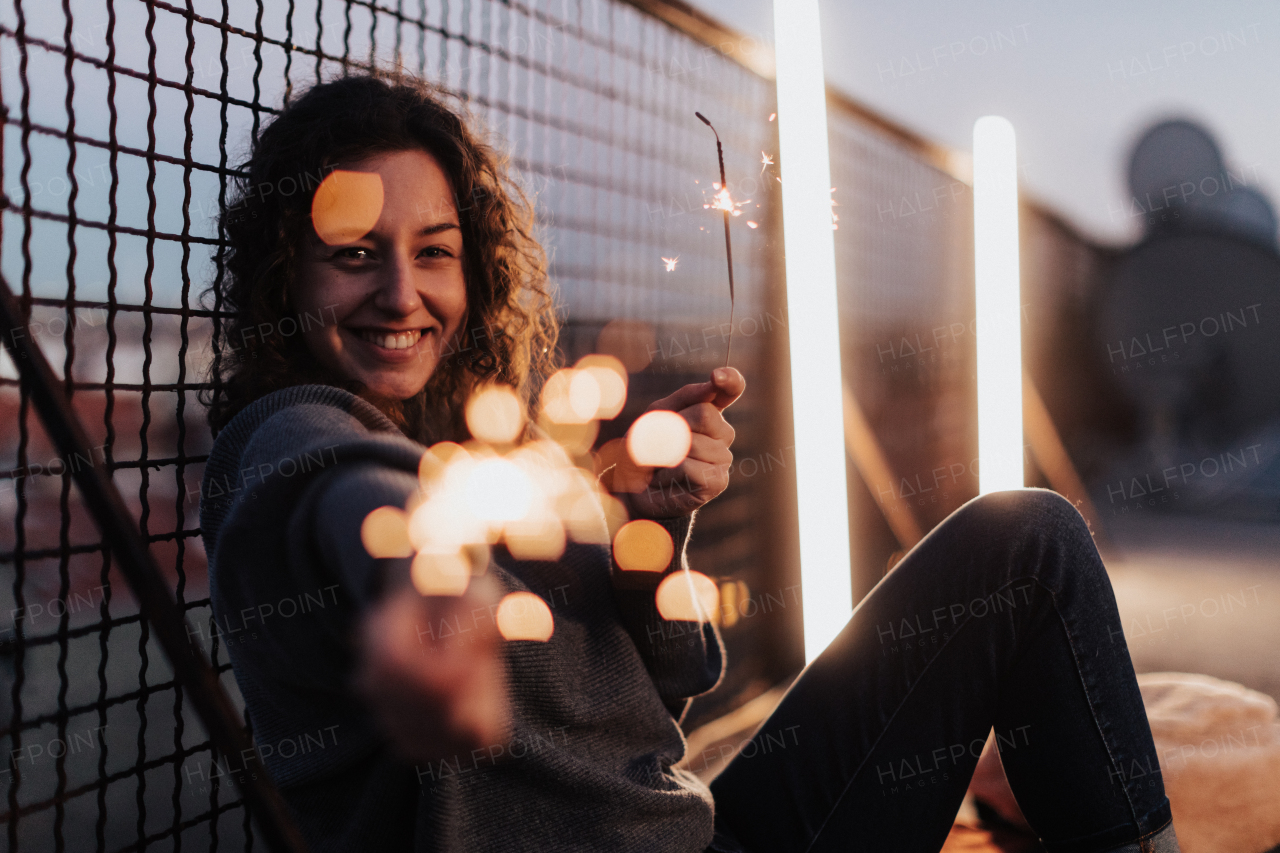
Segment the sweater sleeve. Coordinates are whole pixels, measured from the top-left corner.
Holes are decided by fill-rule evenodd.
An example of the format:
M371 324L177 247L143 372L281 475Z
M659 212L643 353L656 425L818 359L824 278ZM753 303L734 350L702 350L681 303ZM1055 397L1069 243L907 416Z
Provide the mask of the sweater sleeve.
M664 619L657 608L655 593L658 584L670 574L689 570L685 553L693 521L692 516L657 520L671 535L675 547L672 561L660 576L648 573L642 578L635 577L636 573L625 573L614 563L615 593L624 626L630 634L663 701L678 719L687 705L686 699L708 692L718 684L725 671L725 657L722 639L716 624Z
M364 551L358 530L368 510L386 504L401 505L415 487L419 447L404 437L369 430L347 411L320 403L297 403L265 417L205 483L201 517L218 522L208 530L211 559L210 585L217 635L230 653L239 685L253 717L255 735L271 775L283 788L329 776L375 753L382 741L365 708L346 687L356 662L350 632L380 584L383 567L406 571L408 561L373 561ZM290 757L268 748L320 732L326 747Z
M319 561L323 574L336 580L352 603L363 606L379 593L387 570L407 572L408 560L375 560L364 549L360 533L363 520L373 509L388 505L402 507L419 486L415 468L422 449L401 436L374 433L355 422L351 416L326 406L295 406L274 415L258 429L242 455L242 471L269 471L262 479L264 487L274 480L293 480L292 488L270 490L277 501L268 497L238 509L257 518L260 535L270 535L271 526L284 522L276 533L285 537L291 557ZM319 460L302 474L291 476L281 461L289 458L283 448L304 448L291 454L293 458Z
M314 544L316 555L356 601L365 606L390 585L407 582L410 559L374 559L365 549L361 536L362 521L375 509L385 506L404 507L408 499L418 488L417 475L374 461L362 461L352 463L327 473L318 479L295 512L307 529L302 534Z

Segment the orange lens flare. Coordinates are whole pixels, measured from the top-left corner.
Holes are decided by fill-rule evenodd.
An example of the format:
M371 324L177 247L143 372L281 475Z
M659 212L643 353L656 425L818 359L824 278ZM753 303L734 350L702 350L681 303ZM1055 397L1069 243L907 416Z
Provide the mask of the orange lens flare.
M568 494L560 498L557 509L568 534L574 541L585 543L605 544L609 542L608 530L599 500L590 494L584 492L576 494Z
M583 356L574 368L592 376L598 386L600 398L595 417L602 420L612 419L620 413L625 405L627 395L628 373L621 361L613 356L597 354Z
M585 422L594 419L598 416L602 398L601 389L597 380L589 371L575 370L569 384L569 405L577 420L572 422Z
M473 437L481 441L497 444L507 444L515 442L524 427L523 407L519 398L513 390L505 386L495 385L483 389L471 397L466 406L465 415L467 425Z
M534 498L534 487L525 471L511 462L501 458L492 458L477 463L467 476L464 490L467 506L477 518L491 522L510 522L523 518L528 514Z
M600 402L600 390L594 378L584 372L572 369L557 370L547 381L542 390L542 408L547 418L558 424L584 424L593 419Z
M562 424L546 419L539 424L555 442L559 444L566 452L574 456L582 456L590 451L598 434L599 424L595 421L577 424Z
M471 577L471 568L468 560L462 553L446 554L437 554L421 552L414 559L411 565L411 580L416 590L423 596L459 596L465 593Z
M392 506L384 506L373 510L366 516L361 526L361 540L367 552L374 558L396 558L413 556L413 550L408 531L408 516L404 511Z
M504 540L511 555L519 560L555 561L562 556L566 546L566 530L560 519L550 512L542 512L504 525Z
M320 239L329 246L358 240L372 230L380 217L384 201L384 189L380 175L374 173L333 170L317 188L312 203L311 215L313 226Z
M660 524L650 520L636 520L623 525L614 536L613 547L614 558L620 568L626 571L651 572L662 572L669 566L674 555L674 546L671 536Z
M713 614L713 621L725 627L731 627L738 623L750 598L749 589L743 581L727 580L719 585L720 597L718 611Z
M679 465L687 456L691 446L692 438L690 427L683 417L674 412L660 410L646 413L636 420L627 436L627 450L634 464L643 467L673 467Z
M504 639L510 641L520 640L544 642L550 639L554 631L554 621L548 605L537 595L529 592L517 591L505 595L498 606L496 613L496 621L498 629Z
M670 575L659 584L656 594L656 602L659 613L665 620L680 621L707 622L712 620L714 612L719 602L719 590L712 579L696 571L682 571Z

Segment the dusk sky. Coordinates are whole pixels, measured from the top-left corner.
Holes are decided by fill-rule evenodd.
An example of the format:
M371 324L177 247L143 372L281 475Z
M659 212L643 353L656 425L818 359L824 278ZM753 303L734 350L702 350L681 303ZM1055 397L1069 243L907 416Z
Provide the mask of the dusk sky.
M1259 0L1207 3L1194 0L1052 3L1023 0L902 0L891 4L857 0L825 0L821 4L827 79L844 93L930 139L958 149L969 150L973 121L984 114L1002 114L1015 124L1026 190L1091 235L1110 242L1136 237L1138 220L1126 212L1125 167L1131 146L1142 130L1160 118L1179 116L1201 121L1216 135L1230 169L1272 196L1280 189L1280 127L1271 90L1280 78L1280 5ZM691 0L709 14L748 35L772 41L772 4L766 0Z

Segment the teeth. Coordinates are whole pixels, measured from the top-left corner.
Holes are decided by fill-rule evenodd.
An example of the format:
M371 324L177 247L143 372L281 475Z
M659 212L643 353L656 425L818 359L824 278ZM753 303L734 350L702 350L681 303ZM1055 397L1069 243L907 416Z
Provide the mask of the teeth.
M421 337L421 330L414 330L389 334L371 330L363 329L358 331L359 337L381 347L392 350L409 348L415 345Z

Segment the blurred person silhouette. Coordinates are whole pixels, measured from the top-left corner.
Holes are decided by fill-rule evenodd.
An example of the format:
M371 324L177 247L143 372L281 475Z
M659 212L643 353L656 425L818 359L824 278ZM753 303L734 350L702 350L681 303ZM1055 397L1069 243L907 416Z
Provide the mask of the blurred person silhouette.
M1096 319L1097 351L1107 371L1137 411L1142 449L1156 457L1155 468L1145 459L1141 470L1161 470L1187 457L1247 449L1280 421L1280 339L1276 327L1280 309L1280 256L1275 209L1257 186L1257 166L1236 168L1226 162L1210 132L1186 118L1155 123L1136 142L1129 161L1127 215L1143 219L1143 234L1137 244L1119 254L1099 290ZM1186 495L1214 493L1216 499L1258 477L1267 463L1256 446L1246 466L1228 465L1222 476L1198 476Z

